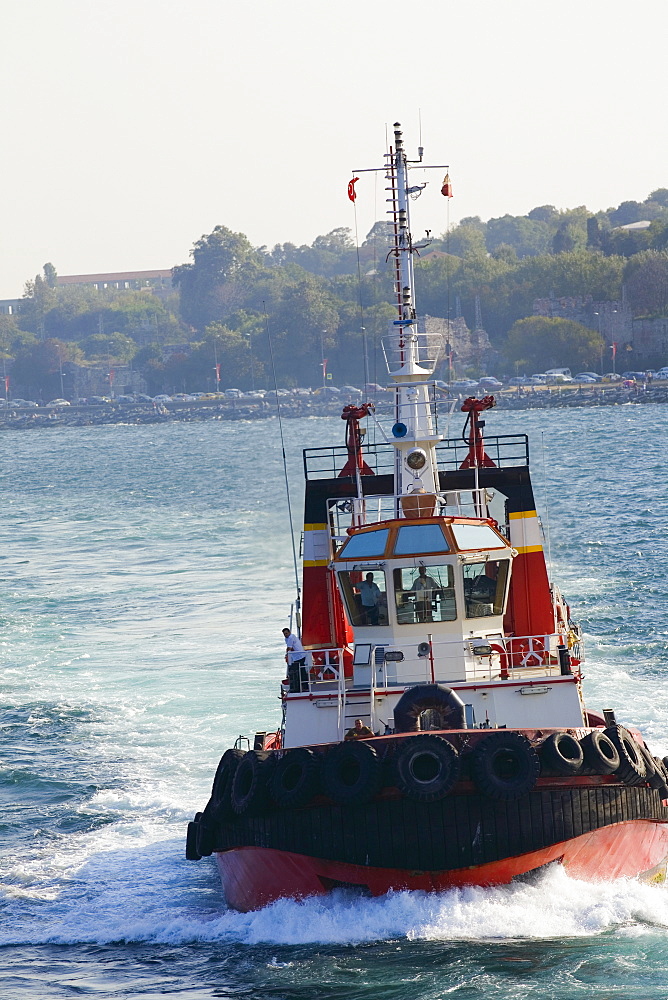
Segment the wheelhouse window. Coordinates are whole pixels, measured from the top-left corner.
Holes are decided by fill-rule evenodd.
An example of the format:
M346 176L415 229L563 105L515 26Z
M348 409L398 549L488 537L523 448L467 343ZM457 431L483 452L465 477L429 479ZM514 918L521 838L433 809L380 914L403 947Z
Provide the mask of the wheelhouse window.
M463 550L472 549L480 549L501 548L507 545L488 524L452 524L451 528L458 548Z
M503 614L508 576L508 570L509 560L505 559L465 564L463 568L463 576L465 607L466 618L475 618L499 615Z
M381 558L384 554L390 529L385 528L372 531L363 532L351 536L345 543L342 548L337 554L337 558L346 559L353 558L357 559L370 558Z
M378 570L358 571L360 570L338 572L338 575L349 619L353 626L387 626L389 622L385 576L384 572Z
M427 566L396 568L393 574L397 620L399 624L408 624L428 622L454 621L457 616L454 582L454 569L452 565Z
M446 552L450 549L440 524L424 524L403 526L399 528L394 550L394 555L399 556L437 552Z

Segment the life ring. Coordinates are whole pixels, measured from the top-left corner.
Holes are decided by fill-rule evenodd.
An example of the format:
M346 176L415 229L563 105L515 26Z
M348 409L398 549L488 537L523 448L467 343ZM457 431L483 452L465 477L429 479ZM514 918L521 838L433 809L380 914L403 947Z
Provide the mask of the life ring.
M584 760L583 748L576 738L565 732L558 732L550 735L539 745L538 752L542 765L560 775L574 775L581 771Z
M544 643L539 638L529 638L513 639L509 640L510 660L512 665L516 667L538 667L546 664L548 656L545 649Z
M224 753L218 765L213 783L210 804L210 811L214 821L223 821L229 818L232 813L231 798L231 791L233 778L239 763L244 755L241 750L231 748Z
M320 758L310 749L302 747L287 752L276 765L271 778L270 787L271 796L278 806L285 808L297 808L306 804L318 791L319 785Z
M538 755L528 739L519 733L508 732L493 734L483 738L470 753L470 768L474 783L481 794L493 799L513 800L522 797L534 788L540 772L540 761Z
M414 687L405 692L399 700L394 710L395 731L399 733L418 732L420 715L429 710L436 711L440 717L441 729L465 729L465 711L464 704L456 693L446 686L438 684L426 684Z
M399 749L395 759L396 781L397 787L407 798L423 802L430 802L442 799L450 792L459 779L461 768L459 754L450 742L437 735L425 734L405 739Z
M596 774L612 774L619 768L621 761L616 747L606 734L599 730L593 730L580 741L584 757L585 768L590 772Z
M350 741L335 745L326 753L322 766L322 783L325 794L338 803L343 805L367 803L380 791L382 779L382 762L373 746L363 741Z
M624 727L617 725L604 730L605 735L610 739L617 750L620 758L620 765L614 773L627 785L638 785L644 783L646 776L646 764L639 745L631 735Z
M266 807L268 800L268 783L271 767L271 757L267 752L251 750L247 752L237 766L232 783L230 796L232 809L238 815L254 815L260 812Z
M492 651L498 653L500 657L500 668L501 666L500 675L501 679L508 679L509 675L510 658L506 649L506 648L499 643L491 643L490 647Z

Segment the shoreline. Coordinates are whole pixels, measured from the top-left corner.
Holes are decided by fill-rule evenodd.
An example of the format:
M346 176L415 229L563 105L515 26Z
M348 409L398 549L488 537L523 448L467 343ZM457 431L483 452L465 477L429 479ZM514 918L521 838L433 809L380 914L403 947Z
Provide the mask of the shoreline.
M155 424L175 422L199 422L211 420L247 420L268 419L277 415L276 405L266 400L254 402L233 399L213 404L197 402L149 404L107 404L24 410L8 408L0 413L0 431L22 430L45 427L49 428L105 426L111 424ZM668 381L665 385L622 387L612 386L571 389L505 390L495 396L498 409L504 410L549 409L653 403L668 403ZM338 416L348 399L342 396L340 400L316 401L305 399L286 401L282 399L280 405L281 416L285 418L311 416ZM461 403L468 395L463 394L438 400L439 415L446 415L453 402ZM392 407L390 400L375 398L377 413L390 414Z

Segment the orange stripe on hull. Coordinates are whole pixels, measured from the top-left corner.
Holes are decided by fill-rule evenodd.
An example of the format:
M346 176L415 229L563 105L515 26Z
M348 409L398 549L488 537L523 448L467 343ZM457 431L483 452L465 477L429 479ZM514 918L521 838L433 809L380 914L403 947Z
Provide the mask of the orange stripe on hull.
M510 883L513 878L554 861L560 861L571 876L587 881L607 880L640 875L660 866L668 856L668 823L636 820L609 826L545 848L490 863L444 872L421 872L369 867L326 860L268 848L243 847L215 854L228 906L244 912L260 908L280 898L301 898L324 894L342 883L353 887L357 886L375 896L380 896L391 890L443 891L450 888L474 885L490 886Z

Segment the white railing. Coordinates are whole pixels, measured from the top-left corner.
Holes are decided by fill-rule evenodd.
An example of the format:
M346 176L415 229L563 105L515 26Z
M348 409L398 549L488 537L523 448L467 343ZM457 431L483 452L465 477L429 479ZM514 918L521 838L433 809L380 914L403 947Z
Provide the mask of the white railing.
M439 333L417 333L410 327L406 327L389 335L381 340L382 347L388 371L391 374L400 371L410 361L414 361L422 368L428 371L434 370L443 350L444 344L444 336Z
M408 505L419 506L419 512L424 516L432 515L458 517L488 517L488 496L485 489L478 490L448 491L431 494L405 494L371 495L362 497L338 498L329 498L328 503L332 538L340 544L348 537L345 529L352 526L358 527L379 523L383 521L407 516Z

